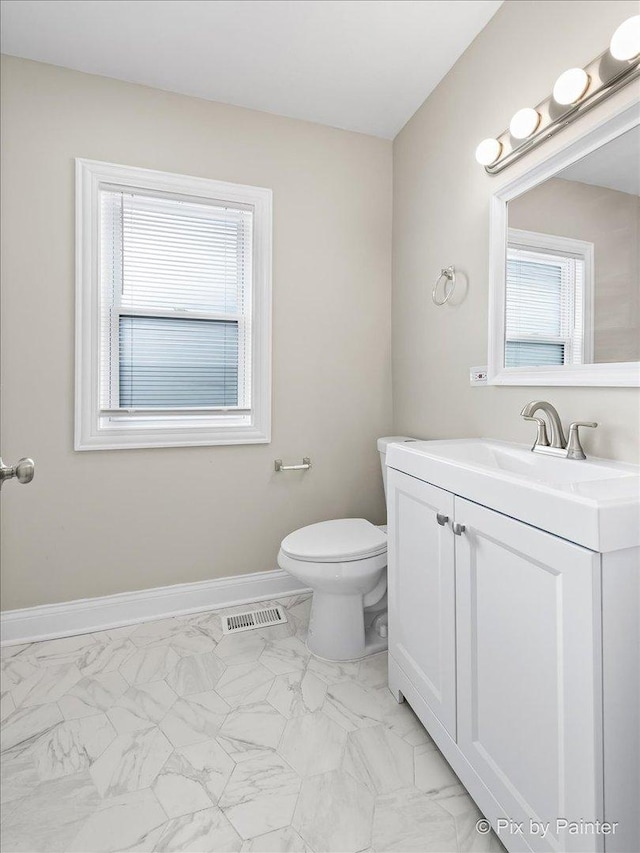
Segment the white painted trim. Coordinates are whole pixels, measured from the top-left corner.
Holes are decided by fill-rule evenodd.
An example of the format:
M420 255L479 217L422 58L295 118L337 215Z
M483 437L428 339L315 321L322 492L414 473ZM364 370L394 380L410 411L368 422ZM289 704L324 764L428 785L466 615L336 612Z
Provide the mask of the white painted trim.
M93 598L7 611L0 614L0 638L3 645L11 645L99 631L179 615L195 613L298 594L311 591L282 569L198 582L175 585Z
M609 363L523 368L504 368L504 337L506 249L508 222L507 211L508 202L553 176L583 157L629 130L640 125L640 101L633 104L600 124L582 137L566 146L514 180L506 184L492 196L490 204L489 312L488 369L488 385L583 386L640 386L640 362Z
M270 189L77 158L76 163L76 353L75 376L75 451L157 447L267 443L271 442L272 248L272 193ZM232 412L227 415L216 413L207 425L178 424L147 426L133 423L126 431L120 423L107 428L102 425L99 394L100 366L100 235L99 192L102 185L146 190L250 207L254 211L253 239L252 315L251 416L244 423Z

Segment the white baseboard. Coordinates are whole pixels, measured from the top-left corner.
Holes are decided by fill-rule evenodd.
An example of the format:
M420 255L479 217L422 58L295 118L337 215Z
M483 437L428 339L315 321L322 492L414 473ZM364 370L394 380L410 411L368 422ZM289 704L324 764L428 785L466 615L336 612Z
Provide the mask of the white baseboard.
M284 571L274 570L206 581L161 587L126 593L7 611L0 614L0 640L2 644L11 645L105 630L146 621L233 606L292 595L308 591L301 583Z

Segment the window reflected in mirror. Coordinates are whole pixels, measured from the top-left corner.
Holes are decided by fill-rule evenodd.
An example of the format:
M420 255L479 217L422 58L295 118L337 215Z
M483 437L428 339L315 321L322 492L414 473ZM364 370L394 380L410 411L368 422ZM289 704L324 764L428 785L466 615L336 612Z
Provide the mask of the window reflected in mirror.
M505 367L540 366L589 363L592 359L593 330L591 321L593 244L562 237L551 238L549 234L509 229L507 256Z

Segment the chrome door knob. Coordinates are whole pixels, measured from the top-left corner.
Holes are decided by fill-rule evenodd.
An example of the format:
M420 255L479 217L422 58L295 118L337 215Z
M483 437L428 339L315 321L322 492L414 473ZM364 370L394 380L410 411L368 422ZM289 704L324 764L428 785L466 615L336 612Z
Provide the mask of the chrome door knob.
M15 467L15 478L22 484L27 484L33 480L35 471L35 465L34 460L28 457L20 459L18 463Z
M31 482L34 476L35 468L35 462L30 458L23 458L14 466L6 466L0 457L0 489L5 480L13 478L17 479L19 483L24 484Z

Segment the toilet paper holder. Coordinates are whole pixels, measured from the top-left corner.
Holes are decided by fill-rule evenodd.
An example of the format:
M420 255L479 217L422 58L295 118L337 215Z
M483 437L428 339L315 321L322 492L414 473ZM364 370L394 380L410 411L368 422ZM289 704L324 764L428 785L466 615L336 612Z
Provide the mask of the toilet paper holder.
M275 472L302 470L309 470L312 466L310 457L304 457L301 464L288 465L284 465L282 459L276 459L274 463Z

